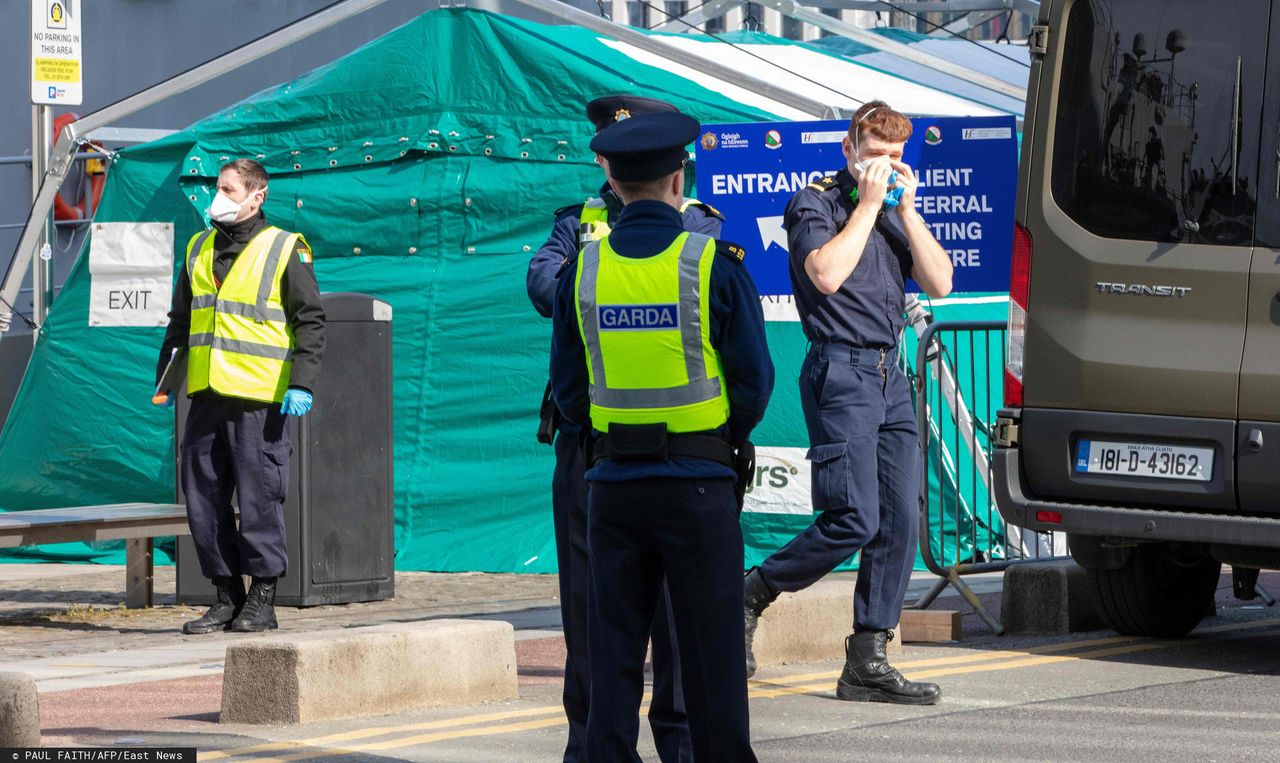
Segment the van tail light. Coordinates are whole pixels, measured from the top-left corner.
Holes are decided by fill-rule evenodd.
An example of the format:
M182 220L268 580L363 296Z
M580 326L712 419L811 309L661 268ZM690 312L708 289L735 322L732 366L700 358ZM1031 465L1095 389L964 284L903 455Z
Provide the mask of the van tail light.
M1009 314L1006 341L1006 365L1004 371L1004 404L1010 407L1022 407L1024 398L1023 378L1027 312L1029 305L1029 283L1032 249L1032 240L1027 230L1015 222L1009 293Z

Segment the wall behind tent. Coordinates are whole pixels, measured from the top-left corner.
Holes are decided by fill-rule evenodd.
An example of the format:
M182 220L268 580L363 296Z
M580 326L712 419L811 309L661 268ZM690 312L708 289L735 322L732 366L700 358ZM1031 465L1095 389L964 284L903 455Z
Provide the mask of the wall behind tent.
M85 115L332 4L331 0L82 0L84 104L73 107L54 107L55 116L69 112ZM418 0L391 0L289 47L121 120L119 126L179 130L272 84L295 77L343 55L434 7L435 3ZM30 92L29 27L25 22L0 25L0 126L0 156L30 155L32 145ZM31 170L27 164L0 165L0 275L7 269L21 230L16 225L25 222L31 199ZM13 330L0 339L0 426L4 421L21 375L11 370L25 366L31 342L29 330L17 319ZM55 285L61 286L75 261L84 239L84 228L60 227L53 260ZM543 16L515 2L480 0L468 4L533 19ZM0 18L25 20L30 0L0 0ZM17 307L27 313L30 307L29 275ZM79 179L74 173L63 192L74 194ZM566 0L590 11L597 6L589 0Z

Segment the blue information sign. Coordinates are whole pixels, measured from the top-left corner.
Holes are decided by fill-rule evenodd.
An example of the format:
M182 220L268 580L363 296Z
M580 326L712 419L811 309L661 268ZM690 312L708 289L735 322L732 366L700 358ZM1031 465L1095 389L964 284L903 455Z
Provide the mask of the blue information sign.
M903 160L918 173L917 208L955 264L954 292L1003 292L1008 290L1015 199L1017 150L1015 118L1009 116L913 118L913 135L906 145ZM726 216L722 237L747 249L746 263L762 295L791 295L783 212L792 196L807 185L846 166L840 143L847 133L847 120L827 121L704 125L697 149L697 197L720 210ZM907 284L908 292L919 290L913 283Z

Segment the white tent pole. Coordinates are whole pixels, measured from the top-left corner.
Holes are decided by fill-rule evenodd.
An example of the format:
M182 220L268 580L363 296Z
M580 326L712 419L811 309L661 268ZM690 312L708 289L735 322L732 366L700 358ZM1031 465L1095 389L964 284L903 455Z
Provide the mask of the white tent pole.
M74 152L83 137L122 118L256 60L367 10L382 4L386 0L345 0L108 106L64 127L57 139L34 197L26 223L8 270L0 286L0 336L9 329L12 317L10 306L15 302L43 229L43 222L51 211L55 197L71 166Z
M700 56L628 27L581 10L558 0L515 0L523 5L608 36L726 82L739 86L817 118L834 118L842 116L836 107L804 96L770 82L743 74L737 69Z
M851 38L860 43L945 74L956 77L969 83L1024 102L1027 94L1025 86L1019 86L969 68L922 52L909 45L894 41L845 21L831 17L801 5L793 0L754 0L765 7L769 7L798 20L815 25L824 30Z

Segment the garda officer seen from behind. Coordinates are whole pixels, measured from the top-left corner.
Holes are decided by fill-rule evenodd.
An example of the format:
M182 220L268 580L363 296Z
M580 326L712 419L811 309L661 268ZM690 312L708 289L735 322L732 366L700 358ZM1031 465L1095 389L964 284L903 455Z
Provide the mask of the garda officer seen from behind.
M800 369L801 401L810 440L814 508L821 512L811 526L745 576L748 671L754 673L751 643L760 613L782 592L804 589L861 550L854 602L853 635L846 640L846 664L836 686L839 699L933 705L940 697L937 685L908 681L886 661L886 643L899 619L916 552L922 461L910 386L899 366L898 341L904 326L904 281L911 276L930 297L943 297L951 291L952 263L915 208L916 175L900 158L913 128L908 118L875 100L856 111L843 144L847 167L795 194L785 212L791 280L805 334L812 345Z
M546 443L554 442L556 464L552 484L553 513L558 563L562 623L567 653L564 676L563 702L569 723L569 733L564 758L565 763L585 760L584 742L590 684L587 644L587 619L589 580L587 549L587 487L578 426L562 419L547 389L539 438ZM557 209L552 233L530 261L527 277L528 294L536 310L545 317L551 317L558 278L573 276L579 250L585 243L603 238L617 220L624 205L609 183L608 163L598 154L596 159L606 176L598 198ZM652 630L654 687L648 716L660 759L669 763L689 760L689 734L667 606L663 595ZM613 95L594 99L586 107L587 118L595 125L597 133L620 120L649 113L677 111L674 106L663 101L627 95ZM720 234L722 219L715 209L694 200L681 200L681 223L685 230L715 237Z
M183 633L208 633L216 630L261 631L278 627L273 607L277 578L286 574L287 556L283 510L291 449L288 415L301 416L310 410L324 345L325 316L312 266L311 250L301 235L269 226L261 209L267 194L268 175L260 163L242 158L225 165L219 174L216 196L208 211L212 226L191 238L175 289L157 375L158 383L174 349L186 348L189 410L180 451L180 477L187 504L189 525L202 572L217 588L217 600L203 616L184 625ZM172 405L175 390L166 390L168 399L157 397L157 403ZM253 577L247 595L241 575ZM238 527L232 503L234 493L239 510Z
M665 576L679 649L681 674L695 761L755 761L750 745L741 620L743 551L735 479L735 450L748 450L750 433L764 413L774 380L759 299L738 247L683 230L679 213L687 145L698 136L698 121L680 113L656 113L626 119L597 134L590 147L607 161L615 189L626 204L608 236L585 246L572 271L559 281L553 313L552 382L556 404L570 421L590 427L587 530L592 593L589 608L590 709L586 750L591 761L639 761L636 750L646 644Z

